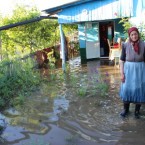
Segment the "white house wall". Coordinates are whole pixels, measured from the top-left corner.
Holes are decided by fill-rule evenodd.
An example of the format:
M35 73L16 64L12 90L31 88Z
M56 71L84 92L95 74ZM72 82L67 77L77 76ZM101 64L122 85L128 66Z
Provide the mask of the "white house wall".
M140 24L145 24L145 0L134 0L133 6L134 4L134 9L133 14L134 12L133 18L132 16L130 20L131 22L131 23L137 26L142 25Z

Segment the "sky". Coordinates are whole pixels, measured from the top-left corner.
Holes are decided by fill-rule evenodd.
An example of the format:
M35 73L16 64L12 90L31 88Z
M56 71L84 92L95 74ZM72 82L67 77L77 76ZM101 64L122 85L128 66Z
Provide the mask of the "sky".
M68 3L76 0L2 0L0 3L0 12L2 16L8 15L11 14L16 5L20 5L22 4L28 6L36 6L40 11L45 9L60 5L66 3Z

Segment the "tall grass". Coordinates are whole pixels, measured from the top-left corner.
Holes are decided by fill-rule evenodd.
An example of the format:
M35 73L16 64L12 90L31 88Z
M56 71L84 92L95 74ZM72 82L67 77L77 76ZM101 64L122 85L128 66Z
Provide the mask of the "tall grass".
M24 98L40 83L40 74L32 69L33 65L33 63L30 58L26 60L18 61L14 61L8 62L10 61L1 62L0 65L0 108L11 105L15 105L23 102Z

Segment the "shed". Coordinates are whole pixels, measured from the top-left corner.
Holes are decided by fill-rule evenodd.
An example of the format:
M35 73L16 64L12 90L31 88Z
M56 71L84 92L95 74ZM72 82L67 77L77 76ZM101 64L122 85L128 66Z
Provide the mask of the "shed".
M126 17L135 18L139 18L141 14L142 15L145 15L145 1L143 0L74 0L73 2L62 5L44 10L47 14L57 14L58 16L58 22L60 26L60 31L62 34L63 24L76 24L78 25L79 39L79 46L81 61L82 63L87 61L89 59L108 57L109 55L109 49L107 41L108 38L111 42L116 41L118 37L120 37L124 38L123 31L123 26L119 22L121 18ZM61 39L61 43L63 51L65 51L64 48L64 44L63 46L64 39L62 35ZM65 62L65 57L64 60Z

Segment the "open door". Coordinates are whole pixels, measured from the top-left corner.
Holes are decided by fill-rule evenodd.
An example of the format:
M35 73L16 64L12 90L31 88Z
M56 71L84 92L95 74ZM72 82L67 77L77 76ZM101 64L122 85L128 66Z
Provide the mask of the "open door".
M86 57L87 59L100 58L100 48L99 33L99 23L88 22L85 24L86 32Z
M112 21L104 21L106 22L101 22L99 23L100 35L100 45L101 57L108 57L109 55L109 48L107 40L108 38L112 44L114 36L114 22Z

